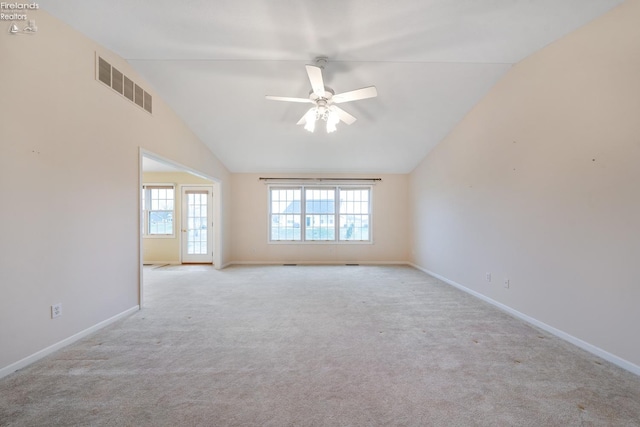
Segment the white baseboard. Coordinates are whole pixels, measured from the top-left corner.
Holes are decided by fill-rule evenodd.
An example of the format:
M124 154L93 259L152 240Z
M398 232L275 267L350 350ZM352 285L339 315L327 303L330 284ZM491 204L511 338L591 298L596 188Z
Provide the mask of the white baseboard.
M337 260L331 261L303 261L299 260L289 261L281 261L232 261L225 264L223 268L232 265L284 265L289 264L302 265L329 265L333 266L338 265L350 265L354 264L361 265L403 265L412 266L409 262L403 261L346 261L342 260L338 261Z
M506 305L492 299L478 292L468 288L454 281L412 263L410 263L411 266L428 274L448 284L491 304L504 311L510 314L560 338L582 349L639 376L640 376L640 366L630 362L569 334L563 331L546 324L538 320L520 312Z
M180 265L180 263L181 262L173 260L175 261L143 261L143 266L152 265Z
M91 334L96 331L117 321L139 310L139 306L137 305L120 313L93 326L75 334L18 361L0 369L0 379L39 360L62 348L67 346Z

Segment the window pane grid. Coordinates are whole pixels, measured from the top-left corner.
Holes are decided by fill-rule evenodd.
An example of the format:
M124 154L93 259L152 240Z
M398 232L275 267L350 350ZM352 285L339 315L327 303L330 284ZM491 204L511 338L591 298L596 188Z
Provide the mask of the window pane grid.
M147 225L146 230L148 235L173 235L174 231L173 227L174 205L174 188L169 186L145 186L143 194L143 207L147 213Z
M342 241L357 241L370 240L369 226L370 218L369 212L370 208L369 197L370 191L367 189L348 189L340 188L340 235L339 239Z
M290 189L271 189L270 198L271 196L271 228L270 239L274 241L285 241L290 240L301 241L301 214L302 210L301 199L302 189Z
M312 241L330 241L335 240L335 189L305 189L305 205L306 209L305 224L305 240Z
M269 241L332 241L336 242L361 241L371 241L370 224L371 217L370 208L370 188L310 187L298 186L300 187L269 187L269 204L270 212Z
M207 254L207 248L208 234L207 197L208 193L199 193L187 192L187 213L187 254L192 255L202 255Z

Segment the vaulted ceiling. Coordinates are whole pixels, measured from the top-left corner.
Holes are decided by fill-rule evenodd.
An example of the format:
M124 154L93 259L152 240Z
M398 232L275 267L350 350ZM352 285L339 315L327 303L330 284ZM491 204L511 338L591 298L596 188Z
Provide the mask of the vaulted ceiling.
M427 153L447 135L464 116L515 63L620 4L621 0L299 0L184 0L42 0L39 6L127 60L232 172L346 172L409 173ZM321 127L311 134L296 124L310 105L265 100L265 94L307 98L311 87L305 69L318 55L330 58L324 70L325 84L338 93L375 84L379 97L340 105L358 119L353 125L339 124L337 132L327 134Z

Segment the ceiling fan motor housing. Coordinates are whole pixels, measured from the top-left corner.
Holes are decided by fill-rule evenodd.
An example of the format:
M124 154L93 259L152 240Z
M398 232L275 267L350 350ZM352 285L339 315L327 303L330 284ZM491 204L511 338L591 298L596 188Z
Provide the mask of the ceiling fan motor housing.
M328 57L321 56L315 58L315 62L316 66L322 69L324 69L325 66L328 62Z
M324 89L324 95L322 96L318 96L312 89L309 93L309 97L313 102L317 102L319 100L323 99L326 101L332 100L331 99L335 93L334 90L329 87L325 86Z

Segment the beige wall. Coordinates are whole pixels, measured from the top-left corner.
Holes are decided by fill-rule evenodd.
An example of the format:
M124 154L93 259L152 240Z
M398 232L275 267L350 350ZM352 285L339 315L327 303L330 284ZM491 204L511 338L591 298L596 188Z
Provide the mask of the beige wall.
M380 175L372 174L365 177L379 177L383 180L373 186L372 197L372 226L373 244L318 244L312 243L306 244L268 243L268 186L255 174L233 174L231 188L233 193L232 208L232 233L233 237L231 257L234 262L281 263L350 263L360 262L365 263L408 262L407 197L407 185L408 175ZM344 177L346 176L325 174L321 177ZM317 175L305 175L297 174L296 177L317 177ZM349 177L361 178L365 176L349 175ZM291 175L278 175L278 177L291 177Z
M199 185L210 185L214 187L214 191L216 191L215 185L212 181L201 178L185 172L145 172L143 175L143 184L171 184L175 186L175 206L174 219L175 235L172 237L145 237L143 240L143 262L147 264L162 264L167 263L176 264L180 263L180 252L181 252L179 231L181 222L181 208L182 204L181 193L181 185L186 185L190 184Z
M614 11L517 64L489 94L411 174L410 185L413 263L515 310L608 353L624 365L640 374L640 341L638 337L640 289L640 61L640 1L628 1ZM510 289L503 288L503 278L510 278ZM486 282L485 273L492 272L492 283Z
M622 7L517 65L411 175L381 175L383 181L374 187L373 245L309 245L267 244L267 187L255 175L230 173L123 60L40 10L33 12L40 31L36 35L19 37L0 33L2 95L0 99L0 193L5 203L0 211L0 222L5 226L0 244L0 376L19 361L138 305L139 251L139 147L218 180L222 199L221 238L222 265L231 262L403 262L410 259L416 264L636 365L640 365L640 342L635 331L640 321L639 242L640 122L640 2L628 0ZM150 115L94 79L94 52L98 52L154 95L154 114ZM63 317L50 320L50 304L63 303ZM502 288L503 277L511 279L511 289ZM493 282L485 282L485 272L492 272Z
M0 42L2 94L0 98L0 192L3 205L0 211L0 222L4 228L0 243L0 376L36 353L135 307L139 302L139 153L139 147L220 180L223 196L223 235L228 230L228 171L162 101L152 88L122 60L43 11L31 11L38 24L39 32L31 36L11 36L5 31L0 32ZM95 79L95 50L106 57L154 96L154 113L149 114ZM63 315L53 321L50 317L50 305L62 302ZM229 250L223 236L223 250Z

